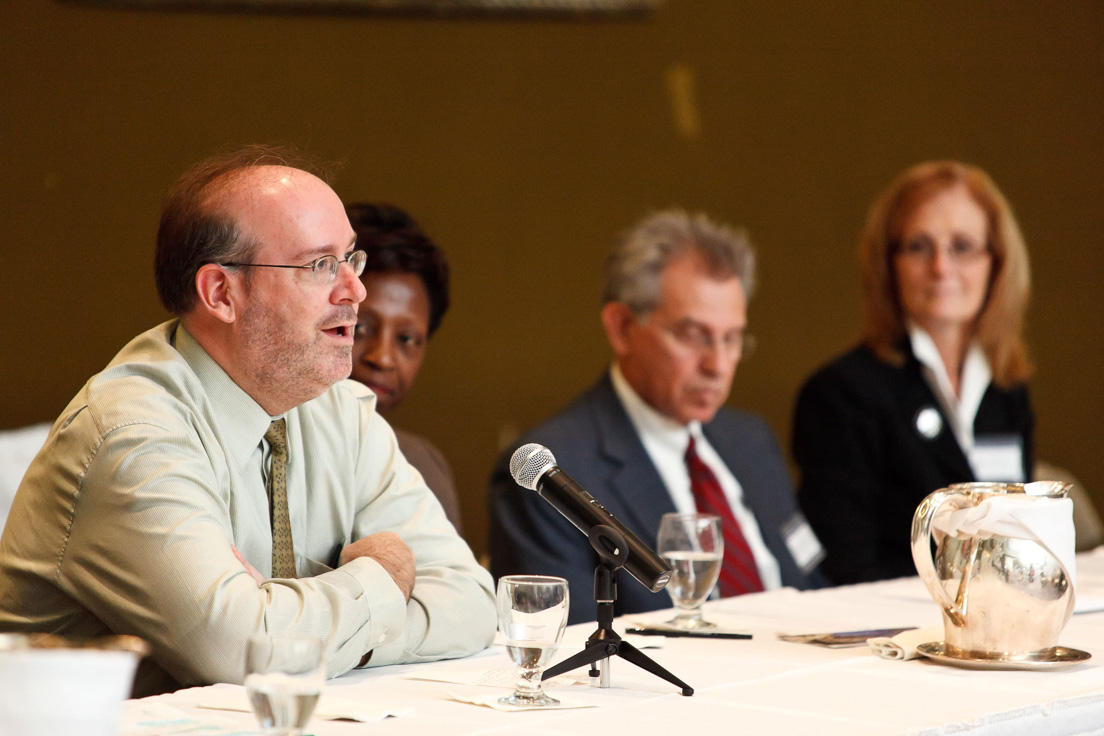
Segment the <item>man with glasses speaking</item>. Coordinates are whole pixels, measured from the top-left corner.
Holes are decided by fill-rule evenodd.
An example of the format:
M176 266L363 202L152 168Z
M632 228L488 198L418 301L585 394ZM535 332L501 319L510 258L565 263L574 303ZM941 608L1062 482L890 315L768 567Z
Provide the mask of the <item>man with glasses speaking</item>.
M453 529L432 493L399 452L392 429L376 413L373 393L348 378L364 260L340 199L324 182L277 149L250 148L203 162L184 175L168 194L158 233L154 270L160 299L176 318L137 337L82 389L58 419L17 494L0 546L0 630L89 637L111 633L137 635L151 643L152 653L139 670L134 694L142 695L213 682L241 682L248 638L261 633L303 634L323 638L330 677L359 666L464 656L488 646L496 628L491 580Z
M762 418L722 408L747 342L746 307L754 279L754 255L743 233L712 222L707 217L674 210L653 214L628 231L607 261L601 321L616 358L608 373L570 406L516 442L546 445L562 468L643 541L653 545L664 512L702 512L720 515L725 541L719 588L721 596L753 592L782 586L809 587L821 555L820 545L796 507L791 484L776 440ZM592 620L596 609L589 597L597 559L586 539L537 494L519 487L508 473L506 452L492 478L489 493L491 513L490 544L492 571L497 576L521 572L566 576L573 590L570 621ZM618 614L670 607L670 599L626 580L618 589Z

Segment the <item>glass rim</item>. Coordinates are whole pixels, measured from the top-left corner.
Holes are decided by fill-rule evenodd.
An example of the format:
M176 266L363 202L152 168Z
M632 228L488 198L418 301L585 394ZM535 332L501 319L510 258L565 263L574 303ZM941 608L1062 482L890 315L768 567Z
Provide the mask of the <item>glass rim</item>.
M661 520L665 518L692 520L700 519L705 520L713 519L722 520L719 515L711 513L687 512L688 513L678 512L669 512L662 515Z
M499 578L499 584L506 582L514 584L522 583L536 585L557 585L561 583L567 585L568 581L563 577L543 575L534 575L518 574L516 575L504 575Z

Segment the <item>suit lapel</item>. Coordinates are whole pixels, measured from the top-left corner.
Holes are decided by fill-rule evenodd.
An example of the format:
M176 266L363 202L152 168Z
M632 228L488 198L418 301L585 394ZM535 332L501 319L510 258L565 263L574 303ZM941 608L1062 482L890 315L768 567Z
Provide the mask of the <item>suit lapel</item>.
M715 421L702 426L703 434L720 457L729 471L738 481L746 504L755 512L758 506L759 486L755 481L759 474L759 459L740 450L745 438L733 435L735 433L723 434L717 430Z
M779 467L756 452L749 450L749 439L739 427L730 424L721 429L716 418L712 423L703 426L703 433L740 486L743 504L754 514L762 538L774 555L779 557L773 541L780 531L771 521L777 519L778 515L771 505L777 505L777 494L782 490L793 493L787 477L780 477L771 469ZM778 523L788 520L779 519ZM784 484L780 490L779 483Z
M904 397L902 405L903 419L907 424L908 430L930 460L946 477L961 478L963 482L974 480L973 472L963 451L956 438L950 421L940 402L923 376L921 364L909 351L906 365L899 371L903 382L899 395ZM917 419L920 412L929 408L935 409L939 414L941 425L939 433L933 438L924 437L917 425Z
M653 546L662 514L675 511L674 504L660 476L614 390L608 374L595 388L593 417L596 425L599 445L598 453L607 467L606 486L604 490L610 497L598 500L611 509L616 508L616 515L649 546Z

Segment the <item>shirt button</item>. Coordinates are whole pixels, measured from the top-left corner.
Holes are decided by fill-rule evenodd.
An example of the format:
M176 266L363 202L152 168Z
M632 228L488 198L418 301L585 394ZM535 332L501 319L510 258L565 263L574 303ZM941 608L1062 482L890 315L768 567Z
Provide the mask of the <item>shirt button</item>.
M386 638L386 633L382 634L378 637L378 643L382 643L384 642Z

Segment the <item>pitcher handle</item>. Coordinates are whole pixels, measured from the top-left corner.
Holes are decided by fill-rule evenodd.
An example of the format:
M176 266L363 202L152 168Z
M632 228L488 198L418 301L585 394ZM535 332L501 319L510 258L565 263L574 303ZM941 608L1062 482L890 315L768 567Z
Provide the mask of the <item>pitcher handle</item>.
M952 503L957 509L974 504L970 496L948 490L939 490L927 496L919 505L914 515L911 536L911 547L913 559L919 576L936 602L940 604L947 615L955 625L960 627L965 625L965 605L961 609L942 585L936 571L931 549L931 524L937 510L945 503Z

